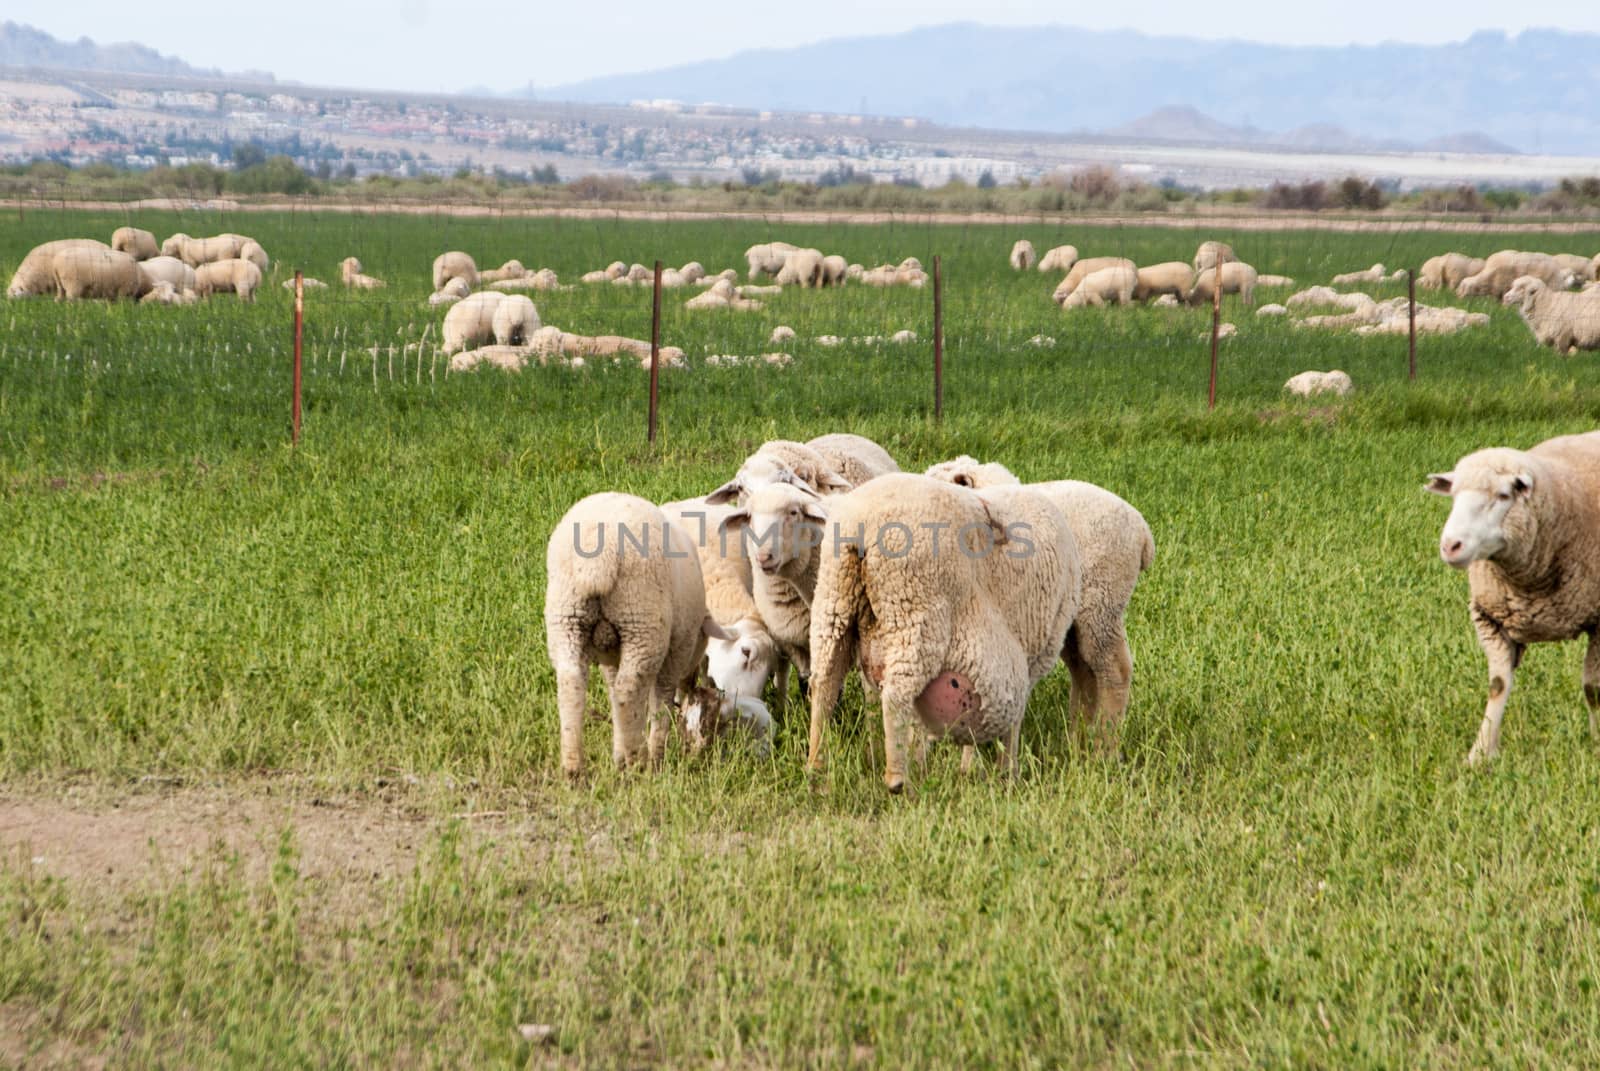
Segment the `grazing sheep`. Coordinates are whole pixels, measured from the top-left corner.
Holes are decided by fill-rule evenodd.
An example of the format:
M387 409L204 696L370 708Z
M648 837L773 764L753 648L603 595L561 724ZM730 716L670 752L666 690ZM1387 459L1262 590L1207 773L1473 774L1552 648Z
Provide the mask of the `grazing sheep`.
M143 261L162 255L153 233L127 225L116 229L112 234L111 249L132 255L136 260Z
M1094 484L1071 479L1023 485L1048 497L1062 511L1077 544L1082 574L1082 594L1076 618L1066 638L1062 653L1072 677L1071 705L1078 722L1086 727L1092 718L1096 731L1096 745L1103 751L1114 751L1119 727L1127 708L1134 660L1124 631L1126 611L1140 576L1153 564L1156 550L1152 534L1140 511L1117 495ZM927 476L977 490L1020 483L1010 471L998 463L981 464L967 455L928 468Z
M1589 636L1582 674L1583 695L1588 707L1591 735L1600 735L1600 644L1596 628L1600 611L1600 432L1551 438L1526 451L1503 448L1484 449L1460 458L1452 472L1430 475L1424 489L1454 499L1439 542L1440 557L1449 565L1468 571L1471 618L1488 663L1488 704L1467 763L1474 765L1493 759L1498 752L1501 724L1516 669L1528 645Z
M1009 262L1012 269L1016 271L1027 271L1032 268L1037 258L1034 247L1028 239L1020 239L1014 243L1009 256Z
M528 297L519 294L504 297L495 307L492 314L492 329L496 343L500 345L526 345L534 332L542 325L535 305Z
M824 273L823 256L818 250L807 248L793 251L786 256L783 266L775 276L775 283L780 286L799 286L807 288L821 286Z
M647 761L656 765L664 752L666 725L659 715L678 693L692 690L708 636L726 636L706 612L698 556L690 551L687 538L655 505L635 496L610 492L588 496L569 509L552 531L547 548L547 586L544 615L548 652L557 676L561 764L569 778L582 774L582 738L589 667L598 662L606 671L613 723L613 761L620 767Z
M834 471L843 476L852 488L880 475L900 471L899 466L885 449L875 442L863 436L846 433L830 433L809 440L805 445L818 454Z
M106 244L94 239L59 239L40 244L29 251L17 267L7 287L7 298L16 298L49 295L61 296L53 261L57 255L69 250L80 249L112 251Z
M1335 275L1331 281L1334 286L1379 282L1385 281L1388 277L1388 271L1385 266L1380 263L1376 263L1367 269Z
M1127 304L1131 301L1138 282L1138 271L1130 265L1104 268L1088 273L1062 302L1062 308L1069 309L1089 306L1103 307L1109 304Z
M1137 267L1133 261L1126 258L1116 257L1093 257L1076 261L1052 294L1052 298L1057 305L1063 305L1066 300L1085 278L1092 273L1110 268L1125 268L1136 275Z
M431 295L427 300L430 307L455 304L468 296L470 291L465 280L459 277L448 280L442 289Z
M1593 293L1568 293L1551 290L1541 279L1531 276L1517 278L1502 300L1505 304L1517 306L1520 314L1540 345L1550 346L1563 355L1580 350L1600 350L1600 296Z
M1133 299L1142 302L1159 295L1171 295L1182 299L1194 284L1194 272L1187 262L1166 262L1138 269L1136 284L1133 293Z
M1230 244L1212 240L1204 242L1198 247L1192 263L1195 270L1198 273L1214 267L1218 262L1225 263L1239 260Z
M1520 276L1534 276L1556 290L1571 290L1575 281L1573 273L1547 254L1504 250L1491 255L1480 272L1463 280L1456 288L1457 296L1488 296L1499 300Z
M1474 258L1460 253L1450 252L1427 259L1422 265L1418 275L1418 285L1425 289L1446 289L1455 290L1463 280L1481 272L1486 264L1483 258Z
M796 336L795 330L782 324L773 329L769 337L769 342L775 344L779 344L783 342L793 340Z
M692 752L701 752L714 741L736 729L750 734L755 755L764 758L770 755L773 722L767 707L758 697L749 695L731 696L717 688L699 687L692 692L681 707L685 731Z
M387 285L384 281L362 273L362 265L358 258L352 256L344 259L340 264L341 280L346 288L369 290L382 288Z
M1327 372L1322 372L1313 370L1300 373L1290 378L1284 385L1284 391L1295 396L1308 397L1318 394L1329 393L1343 396L1353 392L1353 383L1348 374L1340 370L1335 369Z
M1064 272L1070 271L1079 258L1078 250L1073 245L1060 245L1047 251L1039 261L1037 266L1040 273L1045 273L1057 271Z
M254 240L248 240L241 244L237 257L255 264L260 271L264 273L269 269L270 261L262 246Z
M156 256L139 262L139 271L143 279L141 292L146 291L163 282L170 284L175 291L196 290L196 270L177 258L168 256Z
M469 296L450 307L445 316L441 336L442 353L450 354L470 346L476 346L495 340L495 313L501 303L508 300L507 296L496 291L484 291Z
M796 251L797 247L785 242L770 242L751 246L744 252L748 267L748 278L755 280L760 274L775 275L781 271L787 259L788 254Z
M464 252L450 251L441 254L434 259L432 266L433 288L435 292L442 290L446 282L453 278L463 278L471 289L478 285L478 272L473 258Z
M837 255L823 256L820 285L826 287L842 285L848 276L848 263L844 257Z
M196 293L203 299L215 293L235 292L241 302L251 303L262 280L262 270L251 261L236 258L202 264L196 270Z
M1253 305L1258 273L1252 266L1236 260L1222 262L1220 269L1215 266L1197 273L1195 283L1189 292L1187 300L1190 304L1203 304L1213 300L1219 273L1223 295L1237 293L1246 306Z
M815 584L809 645L816 669L811 689L810 766L820 765L823 728L839 697L846 672L858 659L867 683L881 690L886 757L885 782L892 793L904 787L913 721L930 736L969 745L1003 741L1002 769L1014 771L1021 723L1031 688L1058 662L1081 595L1081 573L1076 544L1064 516L1046 496L1025 487L999 486L978 492L919 475L890 474L828 503L833 531L845 533L822 557Z

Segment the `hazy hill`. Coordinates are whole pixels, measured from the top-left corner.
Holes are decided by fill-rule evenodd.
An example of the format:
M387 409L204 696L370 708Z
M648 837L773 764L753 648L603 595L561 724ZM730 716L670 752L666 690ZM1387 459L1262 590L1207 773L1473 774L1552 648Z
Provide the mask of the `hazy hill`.
M0 24L0 66L28 67L205 78L223 77L224 71L196 68L174 57L165 56L151 48L135 43L101 45L84 36L75 42L63 41L32 27L8 21ZM242 81L272 82L271 73L251 71L229 75Z
M769 109L918 116L945 124L1066 133L1115 130L1170 108L1192 108L1226 127L1281 132L1338 128L1362 144L1434 144L1439 151L1498 143L1524 151L1600 155L1600 35L1533 29L1515 36L1483 31L1454 44L1304 47L1152 36L1130 31L1098 32L1061 27L1002 28L956 23L884 36L845 38L795 48L746 51L718 60L539 89L541 99L598 102L661 98Z

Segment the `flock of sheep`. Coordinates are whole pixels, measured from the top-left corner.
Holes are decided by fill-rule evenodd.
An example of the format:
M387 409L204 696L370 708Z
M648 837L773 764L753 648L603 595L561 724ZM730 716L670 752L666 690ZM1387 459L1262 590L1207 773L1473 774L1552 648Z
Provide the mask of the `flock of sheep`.
M884 712L888 786L897 792L907 779L907 757L940 739L962 744L967 768L978 745L999 742L1002 768L1013 768L1026 703L1033 686L1063 660L1072 678L1072 716L1112 750L1133 676L1123 618L1139 577L1154 561L1155 540L1139 511L1110 491L1077 480L1023 485L1003 466L960 457L918 475L904 473L882 446L855 434L829 434L807 442L770 441L746 458L729 481L704 496L657 505L632 495L606 492L578 501L554 527L547 549L546 638L557 680L562 769L580 775L588 669L600 665L610 693L614 761L623 766L661 760L670 718L676 716L695 749L732 730L749 732L759 753L769 750L773 723L765 689L784 704L790 666L810 704L809 763L820 765L824 729L851 669Z
M270 261L261 244L248 236L231 233L198 239L178 232L159 245L151 231L122 226L113 233L110 245L94 239L63 239L44 243L29 251L15 272L6 291L9 298L53 296L60 300L135 300L150 304L192 304L215 293L233 292L244 302L252 301Z

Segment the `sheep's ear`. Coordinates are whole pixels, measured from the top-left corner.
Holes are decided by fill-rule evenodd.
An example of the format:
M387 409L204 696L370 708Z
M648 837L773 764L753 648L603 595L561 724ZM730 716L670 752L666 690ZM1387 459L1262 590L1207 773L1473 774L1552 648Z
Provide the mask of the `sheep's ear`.
M704 501L708 504L721 504L737 500L742 492L742 485L739 480L735 478L707 495Z
M801 508L803 516L812 522L818 524L824 524L827 519L826 507L819 501L805 503Z
M840 493L847 492L853 489L853 485L837 473L830 471L818 473L816 488L823 493Z
M951 482L959 486L970 488L974 488L974 480L969 474L962 472L954 475Z
M1511 491L1515 496L1524 497L1530 492L1534 484L1534 476L1528 472L1522 472L1513 477L1511 484Z
M1454 473L1429 474L1423 489L1432 493L1443 495L1452 495L1455 477Z
M746 527L750 522L750 515L748 509L740 509L727 515L719 524L719 531L725 532L736 531Z
M701 631L708 638L726 642L737 638L737 634L726 631L708 614L702 621Z

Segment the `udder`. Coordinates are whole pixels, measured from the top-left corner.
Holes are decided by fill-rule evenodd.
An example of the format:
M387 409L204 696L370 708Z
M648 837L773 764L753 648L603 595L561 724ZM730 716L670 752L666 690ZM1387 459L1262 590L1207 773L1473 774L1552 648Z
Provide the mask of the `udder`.
M951 671L945 671L936 676L917 697L914 704L919 717L932 727L949 729L981 705L981 699L974 689L971 680L963 674Z

